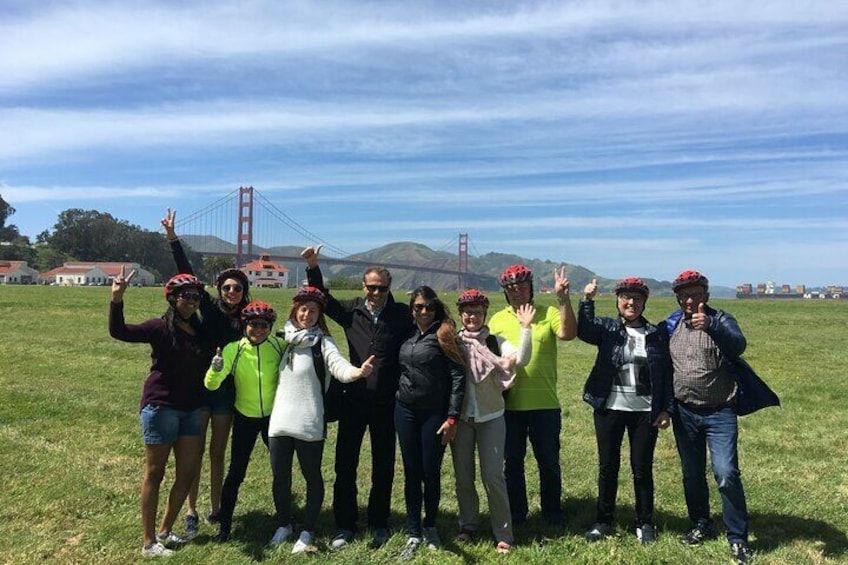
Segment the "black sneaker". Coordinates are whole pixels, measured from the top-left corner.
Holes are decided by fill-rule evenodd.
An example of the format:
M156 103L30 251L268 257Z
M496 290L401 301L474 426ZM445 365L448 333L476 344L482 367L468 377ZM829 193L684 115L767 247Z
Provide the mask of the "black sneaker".
M229 541L231 533L231 526L220 522L218 532L214 540L219 543L224 543Z
M730 544L731 556L737 564L743 564L750 563L753 558L753 552L750 548L747 543L741 542L735 542Z
M697 545L705 541L716 538L716 534L711 524L707 523L699 523L686 533L681 541L687 545Z

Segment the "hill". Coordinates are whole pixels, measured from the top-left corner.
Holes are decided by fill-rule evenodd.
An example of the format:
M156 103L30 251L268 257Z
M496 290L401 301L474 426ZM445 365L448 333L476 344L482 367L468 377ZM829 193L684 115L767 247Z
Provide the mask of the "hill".
M554 285L553 270L565 266L571 283L572 292L577 295L587 283L596 277L601 293L611 293L617 280L604 277L581 265L564 264L542 259L529 259L517 255L491 252L480 256L469 256L466 286L492 291L498 289L497 277L507 266L518 263L528 265L534 272L537 291L543 292ZM379 265L403 264L450 270L458 269L458 255L445 251L435 251L424 245L409 241L392 243L344 258ZM408 289L425 284L437 289L455 289L457 284L456 276L391 267L393 287ZM199 253L235 253L236 245L213 236L183 235L182 240ZM333 265L324 268L325 277L332 287L332 278L345 277L360 278L363 270L360 266ZM276 246L268 249L254 246L254 254L268 253L273 256L299 256L302 249L294 246ZM654 296L672 295L670 281L644 278ZM303 261L281 261L292 273L291 281L302 279L304 265ZM712 287L711 294L717 298L735 298L735 289L723 287Z

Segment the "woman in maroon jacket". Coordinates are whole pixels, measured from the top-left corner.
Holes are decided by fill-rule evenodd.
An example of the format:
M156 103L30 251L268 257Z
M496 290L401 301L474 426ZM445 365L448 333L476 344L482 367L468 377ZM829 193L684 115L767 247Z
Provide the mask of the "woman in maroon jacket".
M109 321L110 335L119 340L134 343L150 343L152 364L143 388L140 413L145 449L145 471L141 494L141 510L144 533L142 555L152 557L168 556L172 550L165 546L180 545L188 540L170 531L198 471L202 450L200 410L203 399L203 377L212 354L210 346L200 331L200 324L196 314L203 285L194 275L178 274L165 284L165 294L169 307L163 316L137 325L126 325L123 311L123 294L136 272L125 275L123 267L113 282ZM173 449L176 465L175 478L158 533L154 533L160 488L169 456Z

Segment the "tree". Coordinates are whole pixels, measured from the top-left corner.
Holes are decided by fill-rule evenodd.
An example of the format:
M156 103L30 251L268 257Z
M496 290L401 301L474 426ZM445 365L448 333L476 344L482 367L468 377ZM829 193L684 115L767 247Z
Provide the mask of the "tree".
M227 269L230 269L236 267L231 257L216 256L205 256L203 259L203 277L212 282L216 279L218 274Z
M57 252L85 261L115 261L137 262L160 278L167 278L176 273L176 268L168 245L162 234L144 229L99 211L74 208L66 210L60 213L52 235L39 234L39 241L45 241ZM188 247L186 253L189 260L195 266L201 265L202 257Z
M17 240L21 237L18 230L17 226L13 225L6 226L6 220L16 212L15 208L5 201L0 194L0 241L8 242Z

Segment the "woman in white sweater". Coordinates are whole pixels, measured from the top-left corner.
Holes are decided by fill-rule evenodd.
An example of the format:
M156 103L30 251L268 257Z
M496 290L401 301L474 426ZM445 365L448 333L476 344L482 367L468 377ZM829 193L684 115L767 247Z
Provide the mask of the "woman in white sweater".
M475 448L479 455L481 479L487 494L490 518L498 553L509 553L513 541L513 531L509 502L503 470L504 466L503 448L505 441L504 403L503 394L514 382L517 367L526 365L530 360L532 345L531 324L536 310L530 303L522 306L515 312L522 327L520 344L512 344L499 336L491 335L485 324L489 299L477 289L469 289L460 296L457 303L463 328L459 333L467 362L466 392L456 435L451 445L451 451L455 472L457 496L459 508L459 531L456 541L465 542L470 541L478 528L479 512L479 499L475 483Z
M321 470L324 440L326 433L323 398L331 376L345 383L369 376L373 367L373 355L358 368L350 364L342 355L328 331L324 317L326 298L320 290L314 287L304 287L294 296L291 310L283 331L288 346L280 366L280 376L269 426L269 445L273 475L273 488L278 527L269 545L276 546L287 540L292 534L291 505L291 489L293 457L296 452L306 483L306 502L301 533L291 552L300 553L312 548L315 525L324 499L324 486Z

